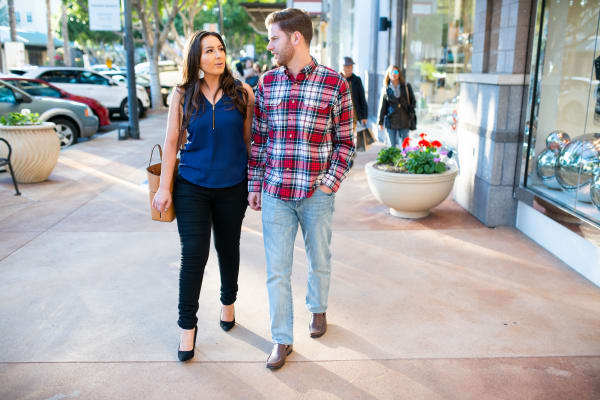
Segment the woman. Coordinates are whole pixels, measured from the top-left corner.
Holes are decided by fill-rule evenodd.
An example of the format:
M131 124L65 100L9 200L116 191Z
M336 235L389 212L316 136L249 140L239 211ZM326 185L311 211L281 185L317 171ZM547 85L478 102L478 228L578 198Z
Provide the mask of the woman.
M410 112L415 106L415 97L411 85L405 82L405 79L397 66L391 64L386 71L379 110L379 130L383 130L384 124L387 131L391 147L395 147L403 141L409 134Z
M179 281L179 316L178 323L181 333L178 355L180 361L186 361L194 356L195 340L198 328L197 323L198 300L205 266L209 255L211 228L214 232L214 243L218 256L221 280L221 310L220 325L226 332L235 325L234 304L236 299L239 264L239 244L241 228L247 205L247 160L250 147L250 131L254 98L252 89L247 85L235 80L226 64L226 47L220 35L214 32L200 31L194 33L186 43L183 71L183 83L177 87L170 105L161 176L161 185L153 200L152 206L162 212L174 204L181 244L181 265ZM178 151L180 149L180 161L172 198L169 190ZM178 149L179 132L187 132L187 137Z

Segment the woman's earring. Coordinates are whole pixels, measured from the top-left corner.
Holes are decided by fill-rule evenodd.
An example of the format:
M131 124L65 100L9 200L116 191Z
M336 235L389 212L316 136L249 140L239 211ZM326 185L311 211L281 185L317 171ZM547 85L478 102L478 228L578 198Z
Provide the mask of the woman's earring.
M198 79L203 79L204 77L204 71L201 69L199 69L198 75Z

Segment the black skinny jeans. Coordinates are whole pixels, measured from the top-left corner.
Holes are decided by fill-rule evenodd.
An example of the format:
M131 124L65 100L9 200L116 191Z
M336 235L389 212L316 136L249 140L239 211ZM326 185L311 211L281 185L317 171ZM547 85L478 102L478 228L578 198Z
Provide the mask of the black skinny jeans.
M199 296L205 267L209 254L211 234L211 226L214 233L214 243L218 257L221 281L221 302L225 305L234 304L237 295L240 254L239 250L241 227L248 203L247 199L248 193L246 180L232 187L222 188L204 188L191 183L178 176L175 183L173 198L181 244L181 265L179 283L179 314L178 325L183 329L192 329L196 326Z

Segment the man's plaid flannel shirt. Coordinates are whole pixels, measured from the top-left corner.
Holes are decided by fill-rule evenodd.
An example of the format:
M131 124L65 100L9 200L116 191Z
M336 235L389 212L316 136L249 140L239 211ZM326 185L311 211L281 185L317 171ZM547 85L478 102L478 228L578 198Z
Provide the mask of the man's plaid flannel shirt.
M258 83L252 129L252 150L249 162L249 192L264 192L283 200L298 200L309 197L319 185L324 185L336 192L349 170L349 163L355 150L352 134L353 114L351 96L347 82L341 75L333 70L318 64L314 58L294 79L284 66L265 73Z

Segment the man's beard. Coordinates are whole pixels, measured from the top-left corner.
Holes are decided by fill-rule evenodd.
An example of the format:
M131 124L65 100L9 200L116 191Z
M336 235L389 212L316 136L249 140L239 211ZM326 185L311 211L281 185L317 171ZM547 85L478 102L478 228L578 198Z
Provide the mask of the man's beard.
M289 43L287 43L287 44L278 54L278 58L277 56L276 61L277 65L281 66L285 66L290 62L294 55L294 50L293 46Z

